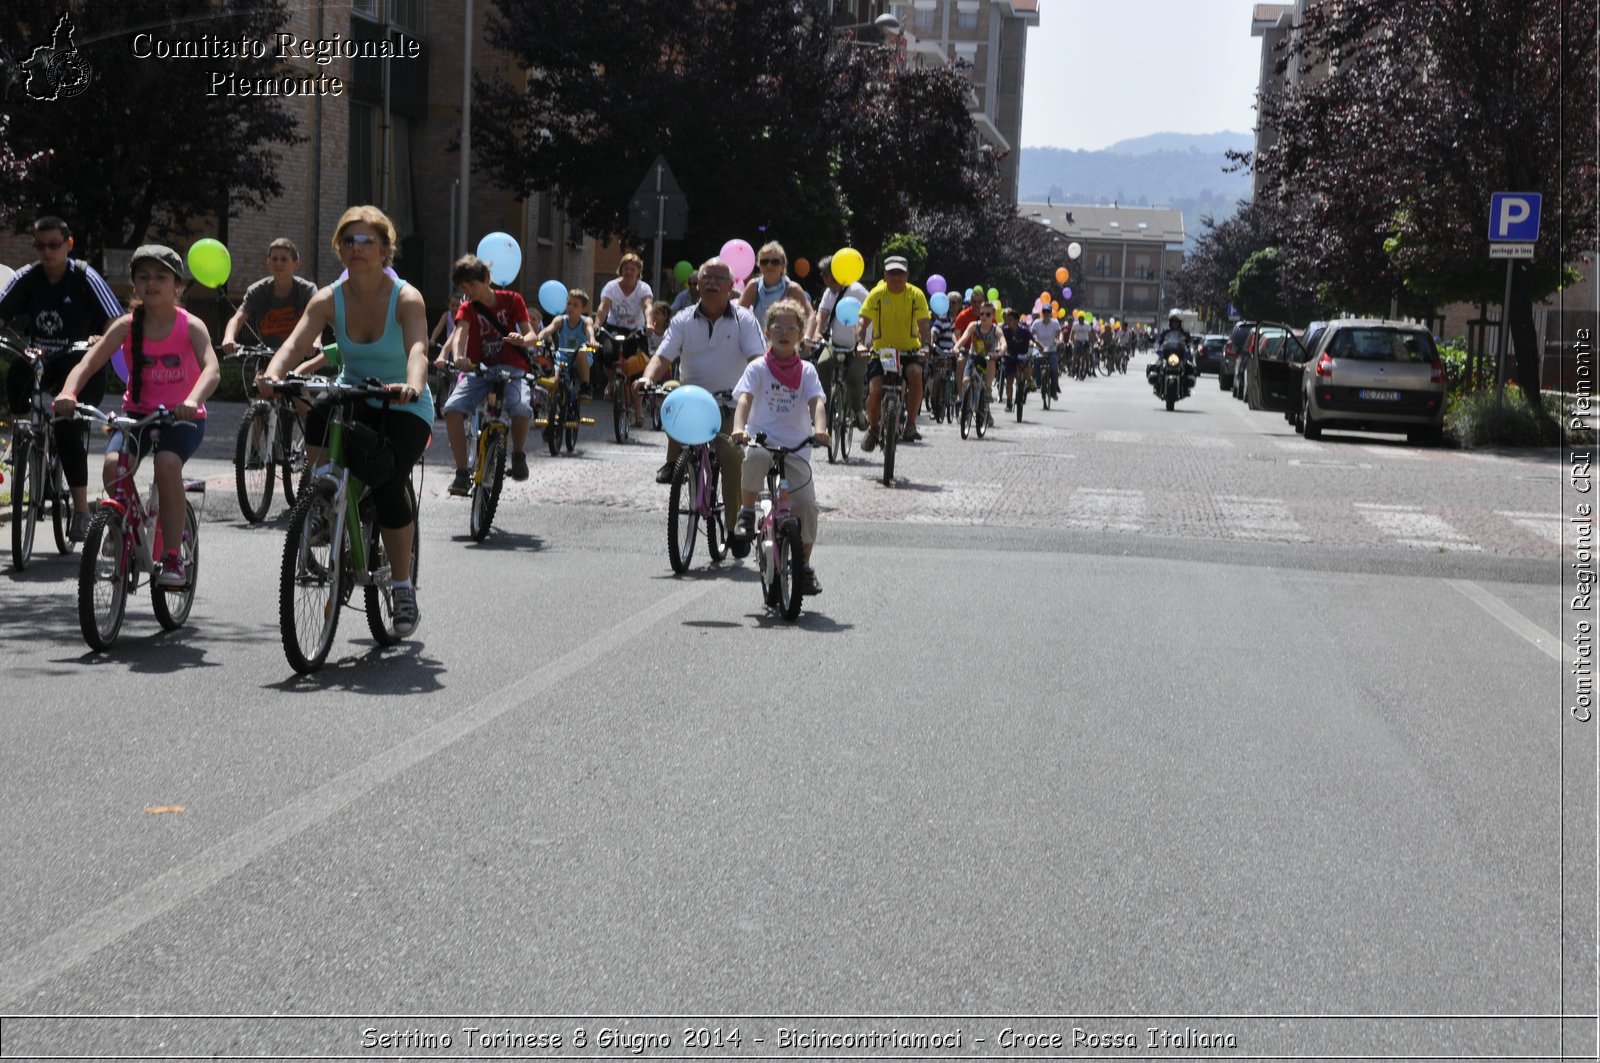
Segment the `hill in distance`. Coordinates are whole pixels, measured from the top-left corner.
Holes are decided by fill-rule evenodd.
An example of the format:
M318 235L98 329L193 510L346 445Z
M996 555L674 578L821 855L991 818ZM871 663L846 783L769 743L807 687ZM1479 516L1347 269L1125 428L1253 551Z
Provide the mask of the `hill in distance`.
M1226 150L1252 150L1254 134L1227 131L1209 134L1161 133L1124 140L1098 151L1038 147L1022 149L1019 172L1019 199L1026 202L1117 204L1125 206L1167 206L1183 211L1187 242L1191 247L1205 214L1221 220L1235 213L1239 201L1250 197L1250 175L1242 171L1227 173Z

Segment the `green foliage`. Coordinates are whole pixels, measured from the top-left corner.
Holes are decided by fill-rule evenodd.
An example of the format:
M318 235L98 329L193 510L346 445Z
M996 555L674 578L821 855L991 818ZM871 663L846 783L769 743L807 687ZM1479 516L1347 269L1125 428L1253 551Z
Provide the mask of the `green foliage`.
M1513 383L1505 388L1503 403L1497 403L1494 388L1452 396L1446 401L1446 434L1463 447L1553 447L1562 443L1593 444L1593 434L1582 429L1574 430L1568 417L1564 415L1560 396L1547 394L1535 399Z
M302 140L295 120L273 96L208 96L208 64L141 60L132 53L131 38L142 29L169 39L214 35L223 40L269 41L289 24L285 0L121 0L114 4L72 4L76 46L94 78L80 95L46 102L22 99L20 87L11 91L0 158L0 219L20 232L40 214L57 214L69 220L76 240L75 256L97 262L104 247L133 247L154 237L181 240L191 218L211 216L226 202L235 211L257 208L285 193L279 177L279 147ZM68 5L14 3L0 20L0 36L14 55L29 56L35 46L50 44L58 16ZM243 80L283 74L270 46L264 58L231 59L220 65Z
M1447 386L1447 393L1452 396L1460 394L1466 383L1469 357L1464 338L1458 337L1448 343L1439 345L1438 349L1445 371Z
M877 260L878 274L881 275L883 261L893 254L906 257L912 278L924 276L928 253L927 245L914 233L904 232L894 234L884 241L882 251Z

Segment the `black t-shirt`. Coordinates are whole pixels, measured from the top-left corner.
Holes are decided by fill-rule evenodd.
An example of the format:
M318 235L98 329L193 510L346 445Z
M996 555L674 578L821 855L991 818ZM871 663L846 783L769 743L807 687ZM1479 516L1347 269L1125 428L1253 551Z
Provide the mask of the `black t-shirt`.
M31 263L16 273L0 297L0 317L46 352L55 353L75 342L106 331L108 324L123 313L122 307L103 278L85 262L70 259L68 269L59 282L51 285L39 263Z
M244 337L238 337L243 343L258 336L267 346L277 349L287 340L316 290L315 284L305 278L295 276L289 296L279 298L274 291L274 279L269 276L254 283L247 289L241 304L249 330Z
M1013 357L1018 357L1028 354L1032 341L1032 334L1028 329L1020 325L1013 326L1006 325L1002 327L1007 349L1007 354Z

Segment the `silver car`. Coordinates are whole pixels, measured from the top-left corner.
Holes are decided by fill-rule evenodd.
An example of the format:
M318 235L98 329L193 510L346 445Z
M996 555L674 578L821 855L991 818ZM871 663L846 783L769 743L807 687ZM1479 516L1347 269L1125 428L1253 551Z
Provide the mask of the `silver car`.
M1438 443L1442 437L1446 390L1444 367L1431 335L1424 327L1415 324L1377 319L1331 321L1314 339L1311 349L1294 353L1303 360L1301 368L1300 407L1294 423L1308 439L1317 439L1326 428L1405 433L1412 443Z

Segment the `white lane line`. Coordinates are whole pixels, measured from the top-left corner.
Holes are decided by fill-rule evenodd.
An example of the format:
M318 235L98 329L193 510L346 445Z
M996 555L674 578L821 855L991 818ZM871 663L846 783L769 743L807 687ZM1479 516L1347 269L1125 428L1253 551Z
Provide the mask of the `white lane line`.
M1279 541L1307 542L1311 539L1302 529L1283 500L1218 495L1215 499L1233 535L1240 538Z
M1068 504L1066 523L1069 527L1119 531L1139 531L1144 521L1144 492L1139 490L1104 488L1079 488L1073 492Z
M1497 515L1503 517L1559 546L1562 545L1563 519L1560 514L1553 514L1506 511L1496 511Z
M1430 456L1426 453L1397 446L1386 446L1379 444L1362 445L1361 449L1380 457L1401 460L1428 461Z
M1560 663L1563 656L1560 640L1524 617L1501 599L1473 581L1449 579L1445 581L1512 631L1525 639L1553 659ZM1574 664L1578 659L1573 651L1570 658Z
M1275 446L1279 449L1294 452L1318 452L1323 450L1322 446L1315 442L1299 439L1280 438L1273 441Z
M1403 545L1431 549L1440 548L1467 551L1480 551L1480 547L1438 516L1422 512L1419 507L1411 506L1355 503L1355 507L1362 517L1381 531Z
M0 962L0 1011L16 1011L25 995L49 979L57 977L174 908L194 898L277 847L335 815L396 776L476 732L508 712L521 709L619 647L636 644L641 632L711 591L719 581L706 580L684 588L627 618L558 658L510 682L473 705L377 755L184 862Z

